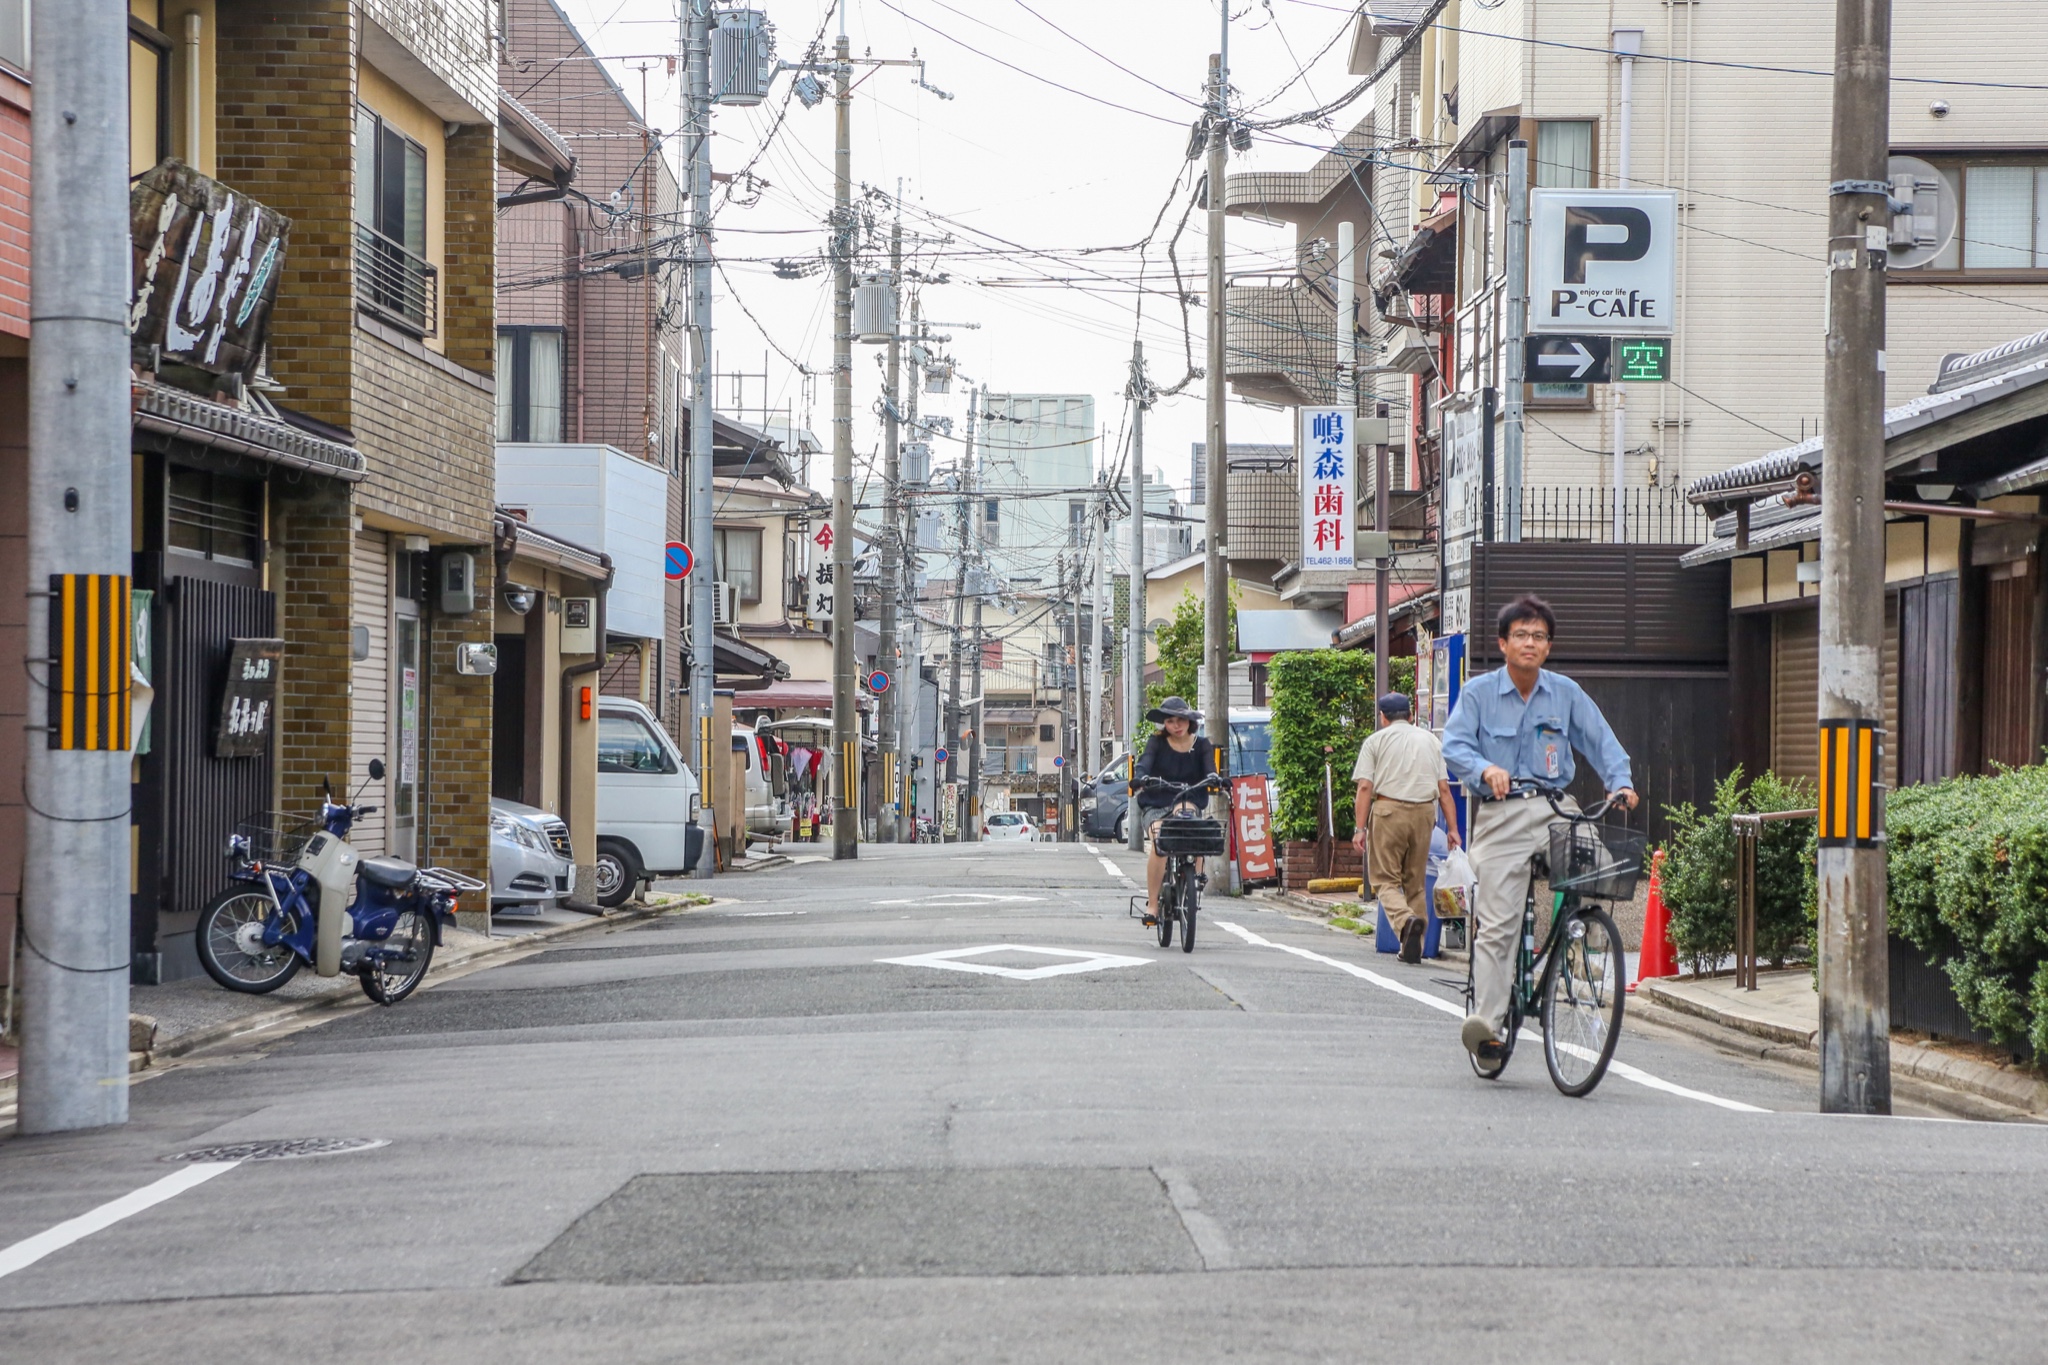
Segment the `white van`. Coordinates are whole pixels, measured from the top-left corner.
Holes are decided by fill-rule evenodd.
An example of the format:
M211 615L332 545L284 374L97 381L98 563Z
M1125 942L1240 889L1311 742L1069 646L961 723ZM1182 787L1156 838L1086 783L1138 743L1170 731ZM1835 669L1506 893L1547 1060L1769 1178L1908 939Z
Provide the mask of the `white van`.
M599 698L598 736L596 900L607 909L629 900L643 881L693 870L703 847L703 829L698 825L700 789L674 743L647 708L636 701L613 697Z

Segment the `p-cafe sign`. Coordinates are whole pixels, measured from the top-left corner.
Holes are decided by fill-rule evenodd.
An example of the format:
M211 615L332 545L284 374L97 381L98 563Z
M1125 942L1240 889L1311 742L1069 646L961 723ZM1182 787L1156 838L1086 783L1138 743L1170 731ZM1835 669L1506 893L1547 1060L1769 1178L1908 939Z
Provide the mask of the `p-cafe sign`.
M1616 336L1664 336L1673 334L1676 314L1676 200L1671 192L1540 189L1531 192L1529 332L1586 333Z

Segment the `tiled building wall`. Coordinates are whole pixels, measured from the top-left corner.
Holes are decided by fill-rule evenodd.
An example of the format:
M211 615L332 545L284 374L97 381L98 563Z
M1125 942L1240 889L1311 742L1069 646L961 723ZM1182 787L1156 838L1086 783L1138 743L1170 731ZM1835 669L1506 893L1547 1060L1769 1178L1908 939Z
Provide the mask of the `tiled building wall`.
M286 646L278 709L281 744L277 799L282 812L301 814L319 809L322 778L344 783L351 770L350 684L352 665L352 515L347 486L332 480L308 478L274 481L272 585L278 596L278 615Z
M353 217L354 25L351 0L269 0L268 4L222 5L218 25L218 178L293 219L293 225L271 325L270 371L285 387L284 404L335 425L352 426L350 345L354 327Z
M494 372L495 350L496 129L494 124L469 124L446 140L445 264L442 280L442 338L448 359L486 376ZM495 416L482 438L487 452L494 437Z
M492 642L496 578L495 559L486 543L475 556L477 611L465 616L432 615L427 708L426 767L423 795L424 837L418 854L422 866L444 866L479 880L489 880L489 809L492 754L492 679L457 674L454 661L460 644ZM488 929L488 895L464 899L458 917L465 928Z
M419 526L439 536L479 545L488 544L495 487L494 445L495 399L489 378L446 362L397 331L366 319L355 331L355 438L369 465L369 475L357 489L360 506Z
M390 35L458 93L460 97L478 111L495 111L497 94L493 38L496 28L494 0L360 0L361 16Z
M30 136L27 83L0 69L0 332L25 338L28 333L29 279L29 175Z
M571 287L562 277L568 269L568 211L560 202L522 205L507 210L500 216L497 258L499 323L508 326L567 326Z

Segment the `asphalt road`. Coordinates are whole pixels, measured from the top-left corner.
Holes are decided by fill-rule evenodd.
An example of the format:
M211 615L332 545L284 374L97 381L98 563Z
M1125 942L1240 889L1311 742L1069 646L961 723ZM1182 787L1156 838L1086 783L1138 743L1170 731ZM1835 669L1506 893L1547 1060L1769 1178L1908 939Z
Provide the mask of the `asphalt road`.
M140 1080L123 1130L7 1141L0 1154L1 1360L54 1361L926 1361L2040 1361L2048 1275L2048 1130L2020 1123L1818 1116L1811 1074L1747 1061L1684 1035L1631 1026L1609 1079L1585 1101L1556 1094L1532 1045L1497 1084L1474 1078L1457 1043L1453 968L1402 965L1361 941L1244 901L1212 900L1193 954L1159 950L1124 910L1137 860L1106 846L865 847L856 863L813 862L721 881L719 905L582 934L517 960L441 981L399 1007L338 1010L317 1025L223 1048ZM226 1143L307 1138L374 1138L385 1145L344 1154L194 1166L164 1158ZM22 1243L98 1210L97 1227L23 1266Z

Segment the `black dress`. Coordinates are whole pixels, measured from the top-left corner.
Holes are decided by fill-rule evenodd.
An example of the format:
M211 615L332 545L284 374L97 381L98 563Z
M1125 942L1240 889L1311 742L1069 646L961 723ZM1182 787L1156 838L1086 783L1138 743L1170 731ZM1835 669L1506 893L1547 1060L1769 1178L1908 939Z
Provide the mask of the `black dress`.
M1183 753L1174 750L1163 731L1152 735L1135 766L1134 777L1139 780L1149 777L1180 785L1192 784L1216 772L1214 746L1207 737L1197 736L1190 751ZM1178 798L1163 790L1139 792L1137 803L1141 811L1152 812L1163 811L1184 801L1206 812L1209 799L1208 792L1194 793Z

